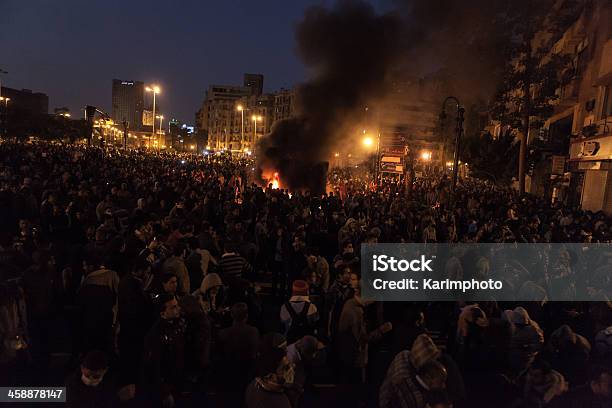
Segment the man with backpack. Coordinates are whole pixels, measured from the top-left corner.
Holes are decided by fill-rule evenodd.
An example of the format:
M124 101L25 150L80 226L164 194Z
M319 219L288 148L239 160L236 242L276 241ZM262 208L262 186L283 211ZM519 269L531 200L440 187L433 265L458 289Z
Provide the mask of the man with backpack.
M317 307L309 301L309 290L308 283L303 280L295 280L292 286L292 295L290 299L282 305L280 312L280 317L283 324L285 335L289 344L293 343L306 335L311 335L315 334L315 328L319 318Z

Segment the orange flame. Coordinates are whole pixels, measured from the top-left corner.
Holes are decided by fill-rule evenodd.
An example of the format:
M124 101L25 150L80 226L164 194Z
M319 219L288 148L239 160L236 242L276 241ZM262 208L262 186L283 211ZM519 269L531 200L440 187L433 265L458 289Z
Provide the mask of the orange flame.
M262 179L266 180L266 187L270 185L271 184L272 185L272 189L277 189L281 188L279 173L275 171L264 171L262 175Z
M272 180L272 188L275 189L279 189L280 187L279 176L278 172L274 172Z

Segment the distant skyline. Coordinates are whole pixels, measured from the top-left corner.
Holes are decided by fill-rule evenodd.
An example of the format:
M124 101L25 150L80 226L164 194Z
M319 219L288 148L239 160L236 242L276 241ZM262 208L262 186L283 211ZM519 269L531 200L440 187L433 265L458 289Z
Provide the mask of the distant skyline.
M183 0L176 2L157 0L112 0L83 2L78 0L47 1L2 0L0 7L0 68L9 72L0 78L3 86L46 93L49 97L49 110L66 105L77 118L85 104L97 105L110 115L112 79L141 80L147 84L156 83L162 88L158 103L166 114L193 125L195 112L201 105L206 90L210 84L242 84L243 73L260 73L264 75L264 92L295 86L305 78L305 70L296 54L293 29L307 7L314 4L333 5L334 1L283 0L206 2L199 0Z

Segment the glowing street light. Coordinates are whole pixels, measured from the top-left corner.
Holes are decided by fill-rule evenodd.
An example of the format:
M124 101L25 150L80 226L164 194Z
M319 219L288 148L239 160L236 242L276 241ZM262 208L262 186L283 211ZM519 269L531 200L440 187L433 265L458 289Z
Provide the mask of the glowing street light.
M370 147L372 146L374 142L373 138L369 137L365 137L362 142L363 142L363 145L369 148Z
M432 156L432 155L431 151L424 150L421 154L421 159L425 161L427 161L431 160Z
M155 112L156 98L156 94L160 93L160 89L159 86L155 85L151 85L149 88L149 86L144 89L148 92L152 92L153 94L153 109L152 113L153 117L152 134L153 138L155 134Z
M241 146L245 145L244 144L244 110L243 106L239 104L238 106L237 104L237 109L241 114Z
M12 99L8 97L1 97L0 95L0 102L3 101L4 101L5 105L5 109L8 105L8 102Z
M158 118L160 122L159 125L159 129L158 131L159 137L156 137L156 142L157 144L157 139L162 137L161 136L163 131L163 125L162 125L164 117L163 115L159 115L155 117Z
M339 157L340 154L337 152L334 154L334 157L337 157L335 158Z

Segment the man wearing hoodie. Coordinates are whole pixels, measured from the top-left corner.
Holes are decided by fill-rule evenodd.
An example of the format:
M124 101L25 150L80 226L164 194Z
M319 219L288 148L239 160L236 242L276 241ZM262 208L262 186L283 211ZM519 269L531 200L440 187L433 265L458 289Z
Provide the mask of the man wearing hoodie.
M566 325L562 325L550 335L548 342L543 353L554 369L558 370L571 384L581 384L586 383L589 363L589 358L591 351L591 346L587 339L579 334L574 332L570 326Z
M220 276L215 273L210 273L205 276L199 289L193 292L193 294L199 301L204 311L208 316L213 326L218 327L224 325L225 321L225 315L228 310L226 303L225 288Z
M513 311L507 310L505 313L506 318L512 323L512 333L510 345L510 351L508 356L511 369L517 372L521 372L531 364L541 349L544 342L543 331L535 321L531 320L527 311L522 307L516 307Z

